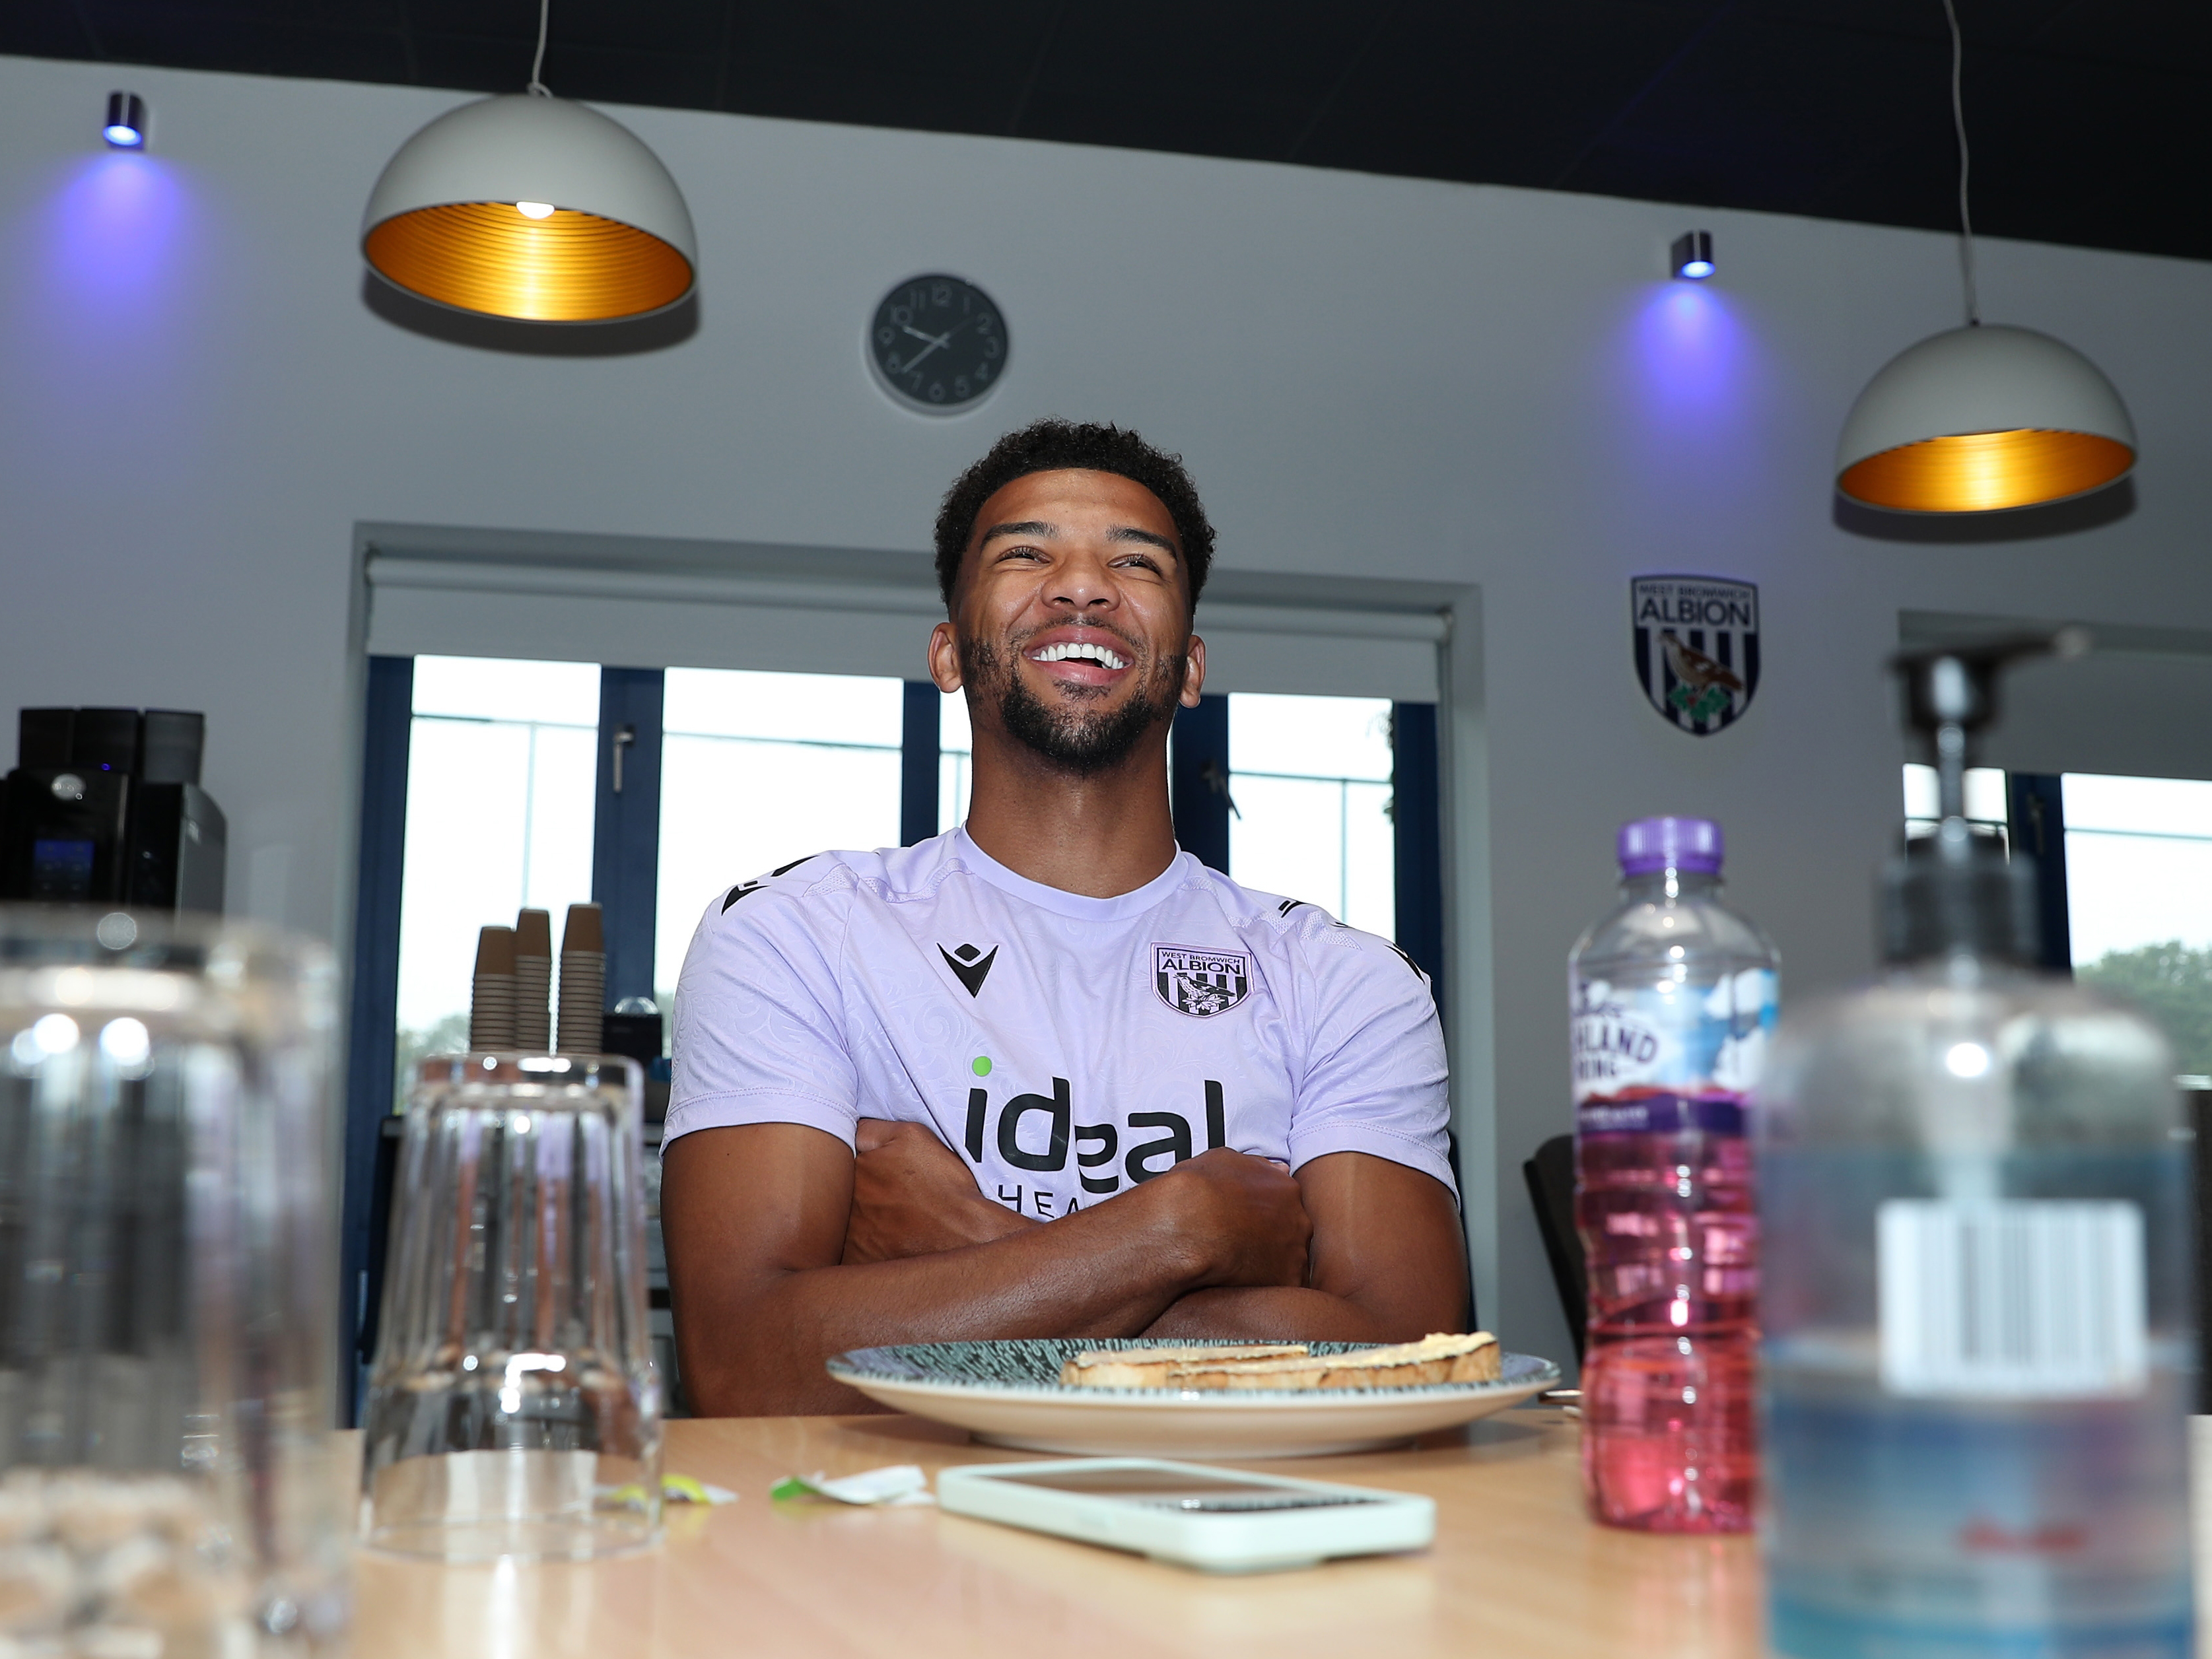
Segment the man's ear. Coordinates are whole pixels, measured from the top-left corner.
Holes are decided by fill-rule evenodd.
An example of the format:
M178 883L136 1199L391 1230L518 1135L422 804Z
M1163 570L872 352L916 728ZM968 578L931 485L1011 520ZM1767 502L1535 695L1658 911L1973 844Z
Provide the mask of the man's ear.
M1206 647L1203 639L1193 633L1188 645L1183 684L1178 699L1182 707L1196 707L1200 703L1205 675Z
M963 684L957 638L950 622L940 622L934 625L928 647L929 676L941 691L949 693L961 689Z

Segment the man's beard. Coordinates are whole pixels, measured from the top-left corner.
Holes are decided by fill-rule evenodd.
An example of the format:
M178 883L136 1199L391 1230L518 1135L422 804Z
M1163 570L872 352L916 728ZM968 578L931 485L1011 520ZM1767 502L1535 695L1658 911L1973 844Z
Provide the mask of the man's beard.
M1180 654L1160 659L1134 695L1116 710L1093 714L1077 710L1056 712L1030 691L1014 672L1010 657L987 642L963 639L959 647L963 678L979 702L995 704L1006 734L1054 766L1073 775L1087 777L1110 770L1123 763L1155 725L1172 717L1184 672L1185 658Z

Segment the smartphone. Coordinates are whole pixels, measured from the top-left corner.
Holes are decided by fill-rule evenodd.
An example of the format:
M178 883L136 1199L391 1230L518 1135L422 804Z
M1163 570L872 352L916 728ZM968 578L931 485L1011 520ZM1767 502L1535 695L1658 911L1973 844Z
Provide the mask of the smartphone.
M1329 1558L1420 1549L1434 1540L1435 1504L1422 1496L1148 1459L1091 1458L1030 1463L966 1466L943 1469L937 1477L937 1499L944 1510L1116 1548L1207 1571L1226 1573L1279 1571L1312 1565Z

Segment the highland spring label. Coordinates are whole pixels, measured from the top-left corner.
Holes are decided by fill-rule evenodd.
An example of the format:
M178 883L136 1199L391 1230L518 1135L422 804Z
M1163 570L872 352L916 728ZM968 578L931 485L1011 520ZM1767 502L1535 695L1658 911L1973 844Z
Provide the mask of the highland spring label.
M1778 1010L1778 983L1773 972L1761 969L1730 974L1709 985L1615 986L1601 980L1585 980L1575 985L1571 1033L1574 1097L1581 1133L1648 1133L1695 1129L1735 1134L1743 1132L1742 1100L1757 1079Z

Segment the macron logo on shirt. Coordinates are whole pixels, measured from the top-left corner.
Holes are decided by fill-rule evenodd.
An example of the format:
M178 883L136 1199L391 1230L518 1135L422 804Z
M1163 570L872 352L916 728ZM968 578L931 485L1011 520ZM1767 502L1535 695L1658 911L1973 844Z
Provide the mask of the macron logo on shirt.
M987 952L973 944L965 943L951 951L940 945L938 948L947 966L966 989L972 999L978 995L994 963L999 947L994 945Z

